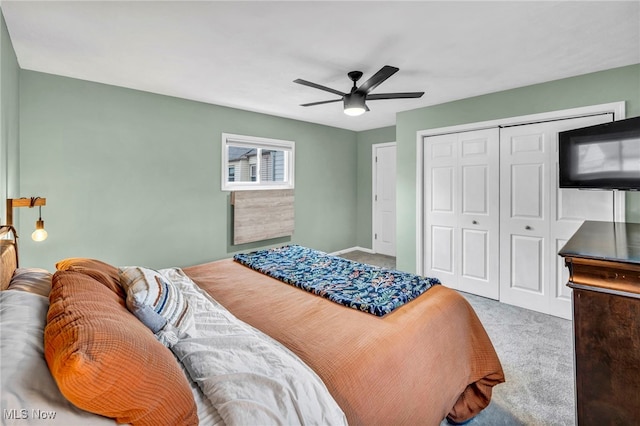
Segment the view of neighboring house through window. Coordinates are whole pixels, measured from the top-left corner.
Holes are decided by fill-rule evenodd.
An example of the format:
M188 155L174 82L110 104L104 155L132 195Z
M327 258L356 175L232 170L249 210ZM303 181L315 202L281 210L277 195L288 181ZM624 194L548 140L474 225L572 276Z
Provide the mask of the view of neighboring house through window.
M222 190L293 188L293 182L294 142L237 135L222 134L223 160L222 170L226 170L226 176L223 176Z

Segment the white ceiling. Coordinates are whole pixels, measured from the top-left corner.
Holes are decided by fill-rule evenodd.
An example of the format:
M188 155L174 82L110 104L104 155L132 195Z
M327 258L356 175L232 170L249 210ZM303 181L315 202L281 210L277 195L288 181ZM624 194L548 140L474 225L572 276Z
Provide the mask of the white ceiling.
M640 63L640 0L623 2L603 1L509 1L491 2L377 1L373 2L287 1L282 2L162 1L0 1L20 67L33 70L360 131L394 124L398 112L507 89L633 64ZM341 102L305 108L298 104L333 99L335 95L293 83L297 77L345 92L352 86L345 73L352 70L364 71L363 82L384 65L398 66L400 71L371 92L426 91L421 99L368 101L371 111L357 118L344 115Z

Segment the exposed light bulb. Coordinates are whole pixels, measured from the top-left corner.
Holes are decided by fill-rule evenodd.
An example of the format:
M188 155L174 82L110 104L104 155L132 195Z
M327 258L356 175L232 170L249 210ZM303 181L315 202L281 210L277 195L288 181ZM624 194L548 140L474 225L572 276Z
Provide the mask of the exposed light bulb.
M46 230L44 228L44 221L40 219L36 222L36 230L33 232L31 236L33 241L39 242L43 241L47 238L48 234Z

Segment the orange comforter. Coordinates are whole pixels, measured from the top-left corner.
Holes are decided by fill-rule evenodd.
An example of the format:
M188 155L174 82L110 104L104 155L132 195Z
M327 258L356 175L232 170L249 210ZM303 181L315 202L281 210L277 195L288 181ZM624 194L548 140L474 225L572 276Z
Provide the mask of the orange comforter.
M456 292L444 286L435 286L413 301L381 318L345 307L256 272L229 259L183 268L186 274L237 317L279 341L295 353L321 377L331 394L344 411L351 425L378 425L401 424L438 425L446 416L455 421L460 422L472 417L489 404L493 386L504 381L502 367L487 334L469 303Z

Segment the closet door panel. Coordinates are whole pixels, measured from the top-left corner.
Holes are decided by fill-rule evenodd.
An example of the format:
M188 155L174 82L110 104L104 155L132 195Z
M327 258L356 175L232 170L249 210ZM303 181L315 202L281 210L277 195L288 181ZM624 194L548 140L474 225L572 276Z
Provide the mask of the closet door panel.
M587 212L591 220L608 221L612 220L612 216L613 191L589 191L574 189L558 189L557 196L556 221L578 221L582 222Z
M459 202L458 185L458 156L457 137L453 135L443 135L430 138L430 143L425 145L425 165L424 180L426 212L424 261L425 265L425 275L439 278L444 285L458 289L459 262L458 231Z
M556 254L585 220L613 221L614 191L596 191L572 189L560 189L558 174L558 143L557 132L594 125L612 121L611 115L595 116L561 120L545 124L550 128L554 151L550 160L552 176L550 180L551 204L552 217L550 222L551 248L549 255L551 264L553 269L551 277L548 308L545 312L571 320L571 289L566 286L568 279L568 271L560 257Z
M548 217L549 196L548 185L548 158L550 147L548 137L542 129L526 126L500 129L501 165L500 188L501 195L500 262L500 300L507 303L543 312L548 304L547 300L548 264L547 260L549 224Z
M511 166L511 176L510 183L511 191L510 198L511 210L510 217L514 219L519 219L526 220L533 219L544 220L544 199L545 193L544 189L545 179L544 180L545 169L544 164L516 164Z
M582 191L574 189L558 189L558 132L611 121L609 114L509 127L501 129L501 256L500 301L569 319L571 315L571 291L566 286L568 272L557 252L585 220L613 220L613 191Z
M462 210L463 214L480 215L488 215L488 202L487 198L488 187L487 166L483 165L476 166L464 166L462 169L462 181L463 189Z
M488 277L489 262L490 260L488 256L489 250L488 244L489 240L488 232L482 230L464 229L462 231L462 277L471 280L480 280L487 281Z
M511 288L538 295L544 295L544 268L545 264L544 257L544 238L512 234L510 247L511 249L511 274L509 284Z
M454 209L454 191L455 181L454 176L455 172L455 168L451 166L447 166L443 167L434 167L431 171L432 192L431 203L431 213L449 214L451 215L455 214Z
M424 177L425 199L425 247L424 254L425 274L437 277L446 285L456 289L496 299L498 298L499 208L498 178L499 174L499 152L498 129L485 130L429 137L424 139L425 167Z
M458 223L460 231L460 271L458 288L463 291L494 299L499 299L499 268L498 264L499 248L499 132L497 128L478 131L458 133L460 183L461 209Z
M454 227L448 226L432 226L431 230L432 238L432 245L429 250L432 271L435 271L441 277L443 276L439 274L445 274L449 276L453 276L455 272L454 265L454 251L455 247L454 242ZM453 280L448 278L447 282L451 282Z

